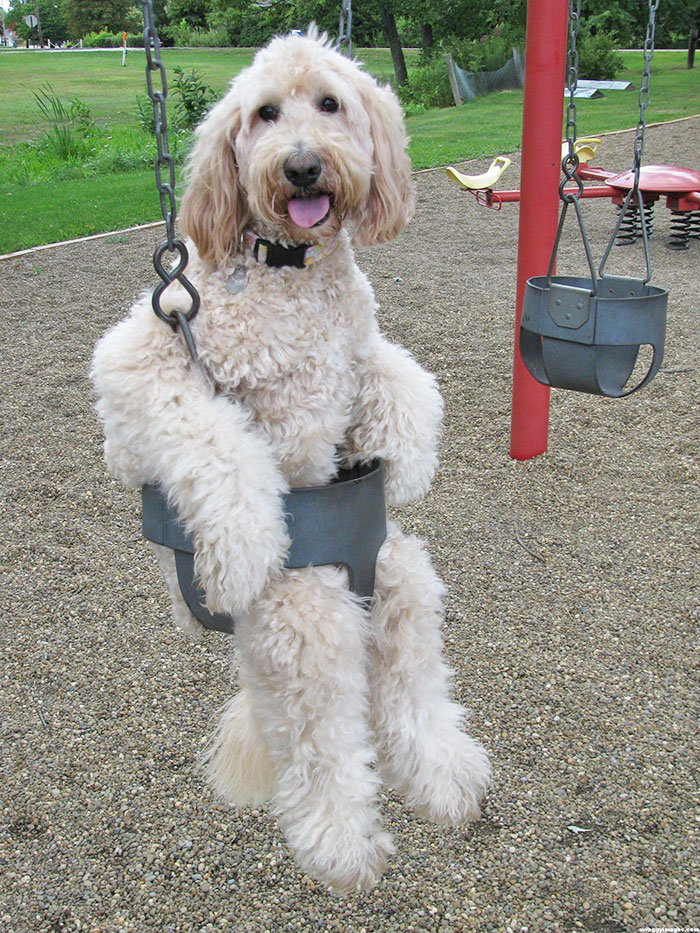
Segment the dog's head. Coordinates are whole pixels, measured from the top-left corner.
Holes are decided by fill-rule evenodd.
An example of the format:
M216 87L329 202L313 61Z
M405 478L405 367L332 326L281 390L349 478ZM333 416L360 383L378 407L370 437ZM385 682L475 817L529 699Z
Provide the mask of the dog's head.
M365 245L387 241L399 234L412 215L414 200L401 107L390 87L380 87L370 75L335 51L312 29L307 36L278 37L257 54L252 65L236 76L224 98L214 106L197 131L197 138L188 165L188 186L181 205L181 225L207 261L221 265L235 251L246 228L285 243L317 243L334 236L346 221L352 226L354 243Z

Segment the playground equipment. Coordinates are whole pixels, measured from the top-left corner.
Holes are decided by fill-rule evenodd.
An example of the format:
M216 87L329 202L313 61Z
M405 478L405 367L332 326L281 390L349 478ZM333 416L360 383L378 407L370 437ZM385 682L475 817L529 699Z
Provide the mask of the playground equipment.
M566 128L567 152L562 162L564 178L559 186L562 209L546 276L533 276L527 280L520 323L519 342L521 356L531 375L545 385L615 397L629 395L648 383L659 369L663 357L668 291L648 284L651 277L647 224L642 216L641 227L647 273L645 279L605 275L605 265L628 211L641 208L640 177L645 125L645 109L648 103L650 63L653 52L653 30L658 0L650 0L650 38L645 50L645 63L640 94L640 114L635 138L633 167L614 229L596 275L580 206L584 188L580 173L580 160L576 145L576 106L577 62L576 45L581 4L579 0L575 11L572 0L569 11L570 38L567 65L567 89L569 93ZM569 206L574 207L591 279L553 275L560 240ZM646 374L636 385L628 386L642 344L653 347L652 360ZM575 183L572 191L566 189L566 181Z
M352 58L353 49L352 36L352 0L342 0L341 5L341 11L339 17L339 27L336 45L336 50L342 53L344 44L347 51L347 57Z
M294 488L284 496L284 511L291 543L284 566L291 569L315 565L334 564L344 566L348 574L349 587L359 598L368 599L373 595L377 554L387 534L383 462L378 459L370 464L339 471L338 477L325 486ZM180 591L191 612L207 630L232 633L235 621L226 614L210 612L205 606L205 594L197 582L194 565L195 547L192 536L186 532L158 486L142 486L143 535L148 540L173 550Z
M493 186L500 178L512 162L507 157L499 156L492 161L490 166L485 172L478 175L468 175L460 172L452 166L446 169L448 178L475 196L478 202L490 208L500 210L501 201L494 197Z
M666 197L666 206L672 213L669 247L675 250L688 249L690 239L700 239L700 172L688 167L660 164L641 167L638 186L642 204L641 213L638 204L631 204L618 233L616 245L632 244L641 234L641 216L643 212L649 236L653 233L654 205L662 197ZM605 184L585 187L579 196L584 199L609 197L614 205L621 209L626 194L634 185L634 169L619 173L589 164L600 144L600 138L586 137L575 140L575 151L579 158L578 176L583 181L600 181ZM447 176L462 188L474 195L478 203L490 209L500 210L503 203L520 202L521 190L493 190L495 186L511 163L510 159L500 156L495 158L487 171L478 175L467 175L452 167L446 168ZM565 194L573 194L577 188L565 188Z
M666 207L671 210L671 232L668 246L676 250L688 249L690 238L700 238L700 173L690 168L663 164L643 166L639 174L639 190L642 205L636 204L622 225L619 234L623 235L618 245L635 241L641 232L641 220L642 214L649 234L653 232L654 204L664 195L666 199ZM602 181L606 184L601 190L605 193L612 189L611 197L614 204L621 208L625 193L633 187L635 173L631 170L617 174L592 166L587 166L578 172L582 180ZM598 187L584 188L583 197L597 196ZM597 194L586 194L589 190Z

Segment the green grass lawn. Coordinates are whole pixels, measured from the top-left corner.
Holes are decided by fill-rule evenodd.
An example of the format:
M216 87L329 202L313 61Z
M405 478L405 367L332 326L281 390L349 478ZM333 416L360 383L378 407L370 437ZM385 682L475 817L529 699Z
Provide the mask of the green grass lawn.
M101 51L47 52L21 50L0 52L0 86L11 91L4 91L0 105L0 145L38 138L44 128L37 120L37 109L32 94L48 82L60 97L77 97L89 104L96 122L104 128L133 121L135 100L146 95L145 54L142 49L129 49L125 67L121 66L122 52L118 49ZM213 50L163 49L162 57L169 76L177 65L187 70L194 68L204 76L205 81L219 93L224 90L231 77L252 61L254 50L223 49ZM158 75L154 73L154 81L157 88Z
M0 85L5 89L0 101L0 253L159 219L160 207L151 171L144 166L153 158L154 141L136 125L135 100L145 97L145 57L142 50L129 50L125 67L121 67L121 50L72 53L0 51ZM514 151L520 148L523 92L509 90L461 106L412 114L407 118L412 163L416 170ZM51 158L45 145L38 142L48 127L41 121L33 93L48 83L61 98L77 97L89 105L98 130L84 155L70 162ZM696 71L685 70L685 52L657 52L653 58L648 122L668 120L700 112L700 84ZM223 91L231 77L252 60L253 50L165 49L162 54L169 73L174 67L193 68L218 92ZM592 135L636 126L638 115L638 92L607 92L603 100L577 100L579 135ZM386 81L394 74L387 50L360 50L358 56L372 73ZM620 77L632 81L638 89L643 61L641 52L624 53L625 71ZM409 74L418 53L408 52ZM605 163L604 145L598 161ZM186 141L178 142L181 153Z
M493 156L519 149L521 144L523 91L507 91L475 100L462 106L430 111L406 118L411 138L411 157L415 168L444 165L468 159ZM685 52L655 52L652 63L650 100L646 112L646 123L661 122L700 113L700 73L696 70L685 70ZM625 67L618 79L632 82L634 91L606 91L604 98L595 100L576 99L578 136L593 135L636 127L639 114L638 92L643 65L642 52L627 52L623 54ZM603 145L599 157L604 165L605 153Z
M33 187L31 199L23 197L21 191L14 197L0 196L0 253L63 240L127 227L160 219L160 206L151 170L143 169L124 173L117 173L86 179L68 179L58 185L49 181L38 182ZM82 206L79 212L75 211L78 203Z
M121 49L71 52L0 51L0 86L4 89L0 103L0 145L39 138L43 127L37 122L37 111L33 93L49 82L59 97L78 97L89 104L96 122L104 128L132 122L135 100L146 95L145 70L145 52L141 49L130 49L123 68ZM195 69L218 94L222 93L234 75L251 63L255 49L162 49L162 58L169 78L177 65L187 71ZM393 76L391 57L386 49L359 50L358 55L370 72L380 79L387 81ZM413 50L406 50L408 65L419 55ZM158 89L158 75L154 72L154 83Z

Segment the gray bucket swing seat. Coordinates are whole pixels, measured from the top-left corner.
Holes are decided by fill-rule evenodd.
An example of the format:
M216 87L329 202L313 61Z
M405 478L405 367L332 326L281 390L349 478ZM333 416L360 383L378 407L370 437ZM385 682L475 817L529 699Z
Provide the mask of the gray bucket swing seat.
M381 459L349 469L342 469L328 485L292 489L283 499L291 545L284 566L290 569L325 565L341 565L347 570L350 589L361 598L369 600L374 590L376 558L387 533L384 487L384 466ZM194 566L195 545L158 485L145 485L142 490L143 536L152 542L173 549L181 593L191 612L206 629L227 633L234 632L234 619L229 615L209 612L205 604L205 594L196 578Z
M519 337L519 345L522 359L532 376L544 385L611 397L625 397L645 386L657 373L663 360L668 294L667 290L648 284L651 274L646 228L643 221L647 275L645 279L604 274L604 268L620 224L635 192L630 190L596 276L577 196L563 196L563 182L560 188L564 202L547 274L528 279L524 295ZM567 209L570 203L574 204L591 278L552 275ZM642 345L651 346L654 355L644 377L635 385L628 387Z

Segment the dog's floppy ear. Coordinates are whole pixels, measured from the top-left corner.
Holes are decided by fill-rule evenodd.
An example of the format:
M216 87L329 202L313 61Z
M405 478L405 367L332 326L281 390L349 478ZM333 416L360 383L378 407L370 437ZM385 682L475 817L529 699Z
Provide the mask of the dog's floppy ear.
M396 237L407 224L413 215L415 199L411 173L411 165L406 149L408 142L400 104L391 88L378 86L372 77L363 75L361 93L365 109L369 117L374 150L374 172L367 202L357 213L353 236L353 242L359 245L370 245L389 241Z
M180 215L182 230L193 240L201 257L212 264L221 265L234 252L248 218L247 200L239 183L234 144L241 123L240 108L235 91L230 91L211 111L197 129L195 144L188 160L187 171L188 185L182 200Z

